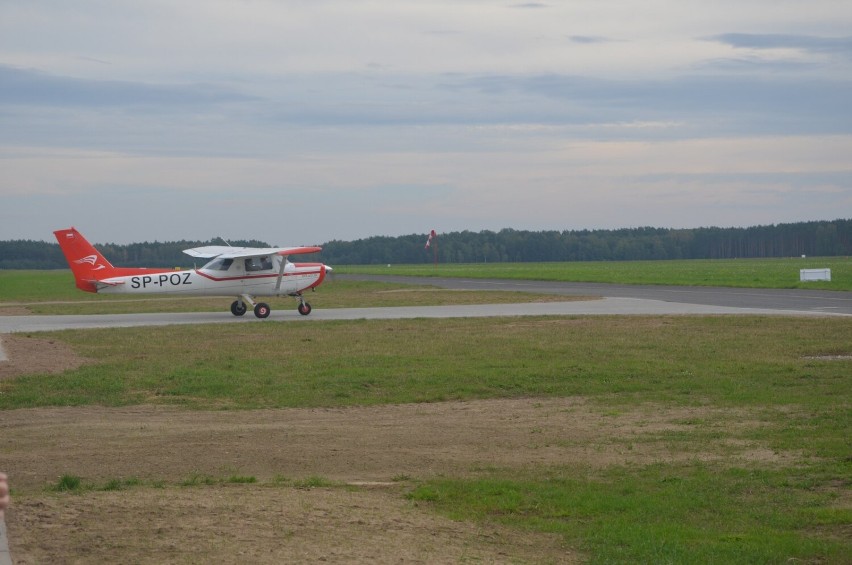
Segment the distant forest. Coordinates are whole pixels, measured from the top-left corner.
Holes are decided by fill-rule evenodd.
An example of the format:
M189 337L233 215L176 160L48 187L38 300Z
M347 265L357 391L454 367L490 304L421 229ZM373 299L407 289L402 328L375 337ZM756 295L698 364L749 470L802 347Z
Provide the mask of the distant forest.
M439 233L429 249L425 249L426 233L392 237L379 236L353 241L331 241L323 244L322 261L331 265L431 263L435 245L441 263L607 261L693 259L762 258L801 256L852 256L852 219L833 220L737 228L668 229L647 227L612 230L527 231L509 229L494 231ZM211 241L150 242L125 245L94 244L115 266L192 267L195 260L182 253L183 249L205 245L222 245L221 240ZM68 267L57 244L26 240L0 241L0 269L60 269ZM235 246L269 247L267 243L256 241L230 242ZM306 255L303 260L313 260Z

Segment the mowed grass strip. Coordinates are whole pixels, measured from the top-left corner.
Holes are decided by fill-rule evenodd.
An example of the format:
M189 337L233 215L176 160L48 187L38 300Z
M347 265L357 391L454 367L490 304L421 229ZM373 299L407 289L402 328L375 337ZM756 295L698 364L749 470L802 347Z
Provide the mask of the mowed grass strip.
M66 342L91 363L63 374L23 376L0 383L0 409L50 405L168 403L200 408L223 407L237 408L366 405L501 397L578 395L609 398L608 402L662 402L688 405L709 402L727 405L829 405L850 395L850 360L827 356L852 354L852 324L845 318L717 317L547 317L437 320L370 320L302 323L280 322L146 328L99 329L32 334Z
M486 278L627 284L742 287L747 288L793 288L852 291L852 260L848 257L802 258L683 260L651 261L618 261L519 263L441 264L436 268L432 264L379 266L336 266L338 273L456 277L469 278ZM800 282L800 270L830 268L832 281L827 282L820 281Z

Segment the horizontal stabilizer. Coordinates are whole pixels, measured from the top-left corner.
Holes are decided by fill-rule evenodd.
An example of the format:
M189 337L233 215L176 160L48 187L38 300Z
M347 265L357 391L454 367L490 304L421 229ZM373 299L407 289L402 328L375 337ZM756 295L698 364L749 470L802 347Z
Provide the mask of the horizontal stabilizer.
M113 281L108 279L102 280L91 279L84 282L91 284L99 290L103 288L113 287L125 284L125 280L121 280Z

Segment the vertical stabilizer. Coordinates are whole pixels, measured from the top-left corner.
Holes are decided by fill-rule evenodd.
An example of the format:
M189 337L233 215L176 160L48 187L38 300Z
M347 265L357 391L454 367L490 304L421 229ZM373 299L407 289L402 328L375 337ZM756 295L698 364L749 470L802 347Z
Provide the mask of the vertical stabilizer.
M74 227L67 229L55 231L54 234L65 257L75 277L77 288L89 292L97 292L95 281L113 276L114 268Z

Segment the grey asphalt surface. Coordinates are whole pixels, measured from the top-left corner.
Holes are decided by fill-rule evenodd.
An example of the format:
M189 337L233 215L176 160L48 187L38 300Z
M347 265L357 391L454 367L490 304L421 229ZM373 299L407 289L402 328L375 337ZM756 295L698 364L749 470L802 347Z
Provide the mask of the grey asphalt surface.
M550 315L739 315L852 316L852 293L798 290L739 289L700 287L663 287L522 281L375 276L337 275L342 280L371 280L434 285L446 289L523 291L570 296L602 296L600 300L566 302L452 306L316 309L308 316L301 316L293 309L273 311L268 320L300 322L331 320L476 317ZM227 312L225 300L222 312L100 315L26 316L0 316L0 333L51 331L55 330L210 323L264 323L249 314L238 319Z
M619 285L599 283L584 283L494 279L458 279L454 278L354 275L338 275L343 280L366 280L412 284L427 284L449 289L466 290L494 290L530 292L571 296L583 295L640 299L672 303L751 309L757 309L819 313L832 313L852 315L852 293L845 292L798 289L757 289L644 285Z

